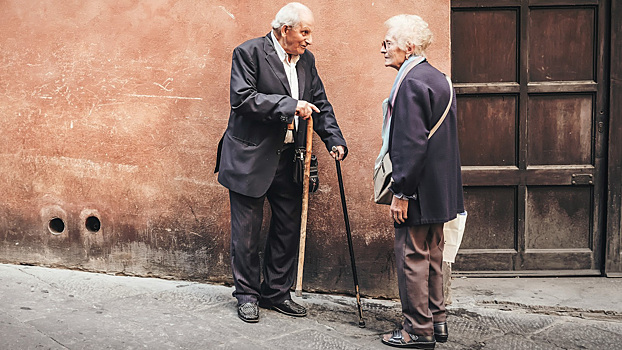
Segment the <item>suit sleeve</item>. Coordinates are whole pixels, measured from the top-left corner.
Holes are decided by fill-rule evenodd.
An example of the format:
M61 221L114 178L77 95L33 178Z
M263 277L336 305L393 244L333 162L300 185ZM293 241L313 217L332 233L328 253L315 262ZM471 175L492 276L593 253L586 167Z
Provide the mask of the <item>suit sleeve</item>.
M333 146L344 146L347 155L347 146L345 140L337 123L333 108L327 98L323 84L316 69L314 59L311 64L312 88L312 92L313 100L311 101L320 111L320 113L315 112L313 113L314 131L320 136L326 147L330 152Z
M429 94L427 88L420 86L415 79L407 79L403 81L397 96L393 110L391 136L390 153L393 169L392 177L394 181L391 190L396 194L401 193L409 197L415 195L420 182L424 167L426 167L429 129L428 127L431 113L431 108Z
M230 101L232 110L241 115L266 123L283 122L290 123L294 117L297 104L297 100L285 95L260 93L257 89L258 72L252 53L238 46L233 52L230 85Z

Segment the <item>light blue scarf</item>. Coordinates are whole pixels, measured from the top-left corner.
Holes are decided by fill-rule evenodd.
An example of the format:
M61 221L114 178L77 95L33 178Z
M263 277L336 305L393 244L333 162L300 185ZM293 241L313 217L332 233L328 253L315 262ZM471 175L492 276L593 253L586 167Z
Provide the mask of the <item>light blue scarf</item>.
M383 101L383 116L382 139L382 147L378 156L375 162L375 170L381 165L383 157L388 153L390 132L390 121L392 113L392 107L400 85L406 74L415 66L425 60L425 57L417 56L413 55L403 63L399 70L391 90L390 97Z

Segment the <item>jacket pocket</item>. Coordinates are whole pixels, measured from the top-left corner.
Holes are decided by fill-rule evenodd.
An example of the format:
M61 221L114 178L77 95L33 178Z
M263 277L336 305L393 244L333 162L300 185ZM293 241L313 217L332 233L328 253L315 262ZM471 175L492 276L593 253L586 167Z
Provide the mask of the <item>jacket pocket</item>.
M247 146L252 146L254 147L258 145L254 143L240 138L233 135L231 135L231 138L234 140Z

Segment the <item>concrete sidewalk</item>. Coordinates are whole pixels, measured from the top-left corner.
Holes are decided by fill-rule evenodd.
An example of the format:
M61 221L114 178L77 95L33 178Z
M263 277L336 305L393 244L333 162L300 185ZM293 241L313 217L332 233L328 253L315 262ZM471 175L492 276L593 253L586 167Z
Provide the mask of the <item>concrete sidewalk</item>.
M309 317L299 319L262 309L259 324L248 324L238 320L230 287L191 282L117 276L38 267L0 264L0 349L320 349L390 349L379 341L380 335L393 329L400 321L399 302L368 299L362 300L367 328L358 328L355 298L333 295L309 294L293 299L309 307ZM622 349L622 279L589 278L458 278L453 280L453 303L448 307L450 338L448 343L438 344L435 349Z

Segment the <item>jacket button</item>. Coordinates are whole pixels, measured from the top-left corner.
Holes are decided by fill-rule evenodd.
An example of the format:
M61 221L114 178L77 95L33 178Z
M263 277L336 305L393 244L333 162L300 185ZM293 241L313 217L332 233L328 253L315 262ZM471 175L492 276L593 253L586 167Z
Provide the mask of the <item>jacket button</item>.
M283 116L281 116L280 119L282 122L287 122L287 117Z
M276 151L277 155L280 155L281 154L281 150L280 149Z

